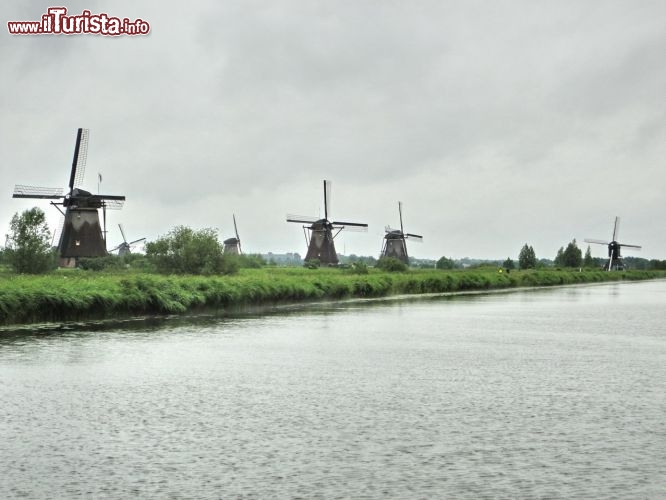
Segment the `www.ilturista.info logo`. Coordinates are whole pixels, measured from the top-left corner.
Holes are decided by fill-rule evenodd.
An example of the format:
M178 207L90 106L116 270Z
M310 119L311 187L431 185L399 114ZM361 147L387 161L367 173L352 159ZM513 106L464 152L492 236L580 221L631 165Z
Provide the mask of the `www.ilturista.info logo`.
M50 7L41 17L41 21L7 21L8 32L13 35L30 35L63 34L69 35L80 34L94 34L110 36L131 35L147 35L150 31L149 23L141 19L131 21L127 18L121 18L110 16L105 13L93 14L89 10L85 10L79 15L67 15L67 7Z

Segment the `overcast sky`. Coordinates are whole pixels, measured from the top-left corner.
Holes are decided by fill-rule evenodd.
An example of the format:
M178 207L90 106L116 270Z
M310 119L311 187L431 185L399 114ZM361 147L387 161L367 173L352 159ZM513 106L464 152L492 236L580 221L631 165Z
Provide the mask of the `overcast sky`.
M538 257L551 258L573 238L610 238L615 215L622 217L620 241L644 246L636 256L666 259L666 3L662 0L510 1L264 0L64 2L70 13L93 12L150 22L149 36L109 37L94 35L9 36L6 21L40 19L52 2L20 0L1 3L0 69L0 182L5 194L0 204L0 222L6 233L12 214L36 205L46 210L50 226L58 226L59 213L45 201L11 199L14 184L67 187L77 127L91 129L84 189L97 192L97 173L103 174L102 193L127 195L124 210L109 213L109 248L122 240L116 224L123 223L129 238L156 238L179 224L219 228L221 239L233 236L232 212L236 215L245 252L307 252L301 226L285 222L285 214L323 215L322 179L332 179L332 218L370 224L368 233L342 233L335 241L339 252L378 256L386 224L398 226L397 200L403 201L405 230L424 235L424 243L408 246L413 257L516 258L523 243L532 244ZM592 255L606 256L606 248L595 244Z

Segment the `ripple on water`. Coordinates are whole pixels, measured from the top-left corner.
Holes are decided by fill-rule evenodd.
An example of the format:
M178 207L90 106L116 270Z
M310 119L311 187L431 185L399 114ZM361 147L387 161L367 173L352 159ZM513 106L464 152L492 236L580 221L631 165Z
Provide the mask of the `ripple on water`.
M15 336L0 339L0 396L4 406L0 430L0 497L79 497L264 498L268 497L341 498L656 498L663 497L666 466L666 399L663 391L666 374L664 282L622 286L612 285L448 299L342 306L258 318L212 319L197 323L167 323L146 328L63 332L59 334Z

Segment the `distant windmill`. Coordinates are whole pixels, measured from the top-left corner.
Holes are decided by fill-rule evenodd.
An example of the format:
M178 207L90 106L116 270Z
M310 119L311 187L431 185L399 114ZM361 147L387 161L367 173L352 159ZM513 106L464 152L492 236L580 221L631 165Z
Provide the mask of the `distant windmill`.
M241 247L241 242L238 231L235 216L235 214L232 214L234 224L235 238L229 238L223 241L225 254L234 254L238 255L242 254Z
M308 224L308 226L303 226L308 248L307 254L305 258L306 261L317 259L324 265L338 265L338 259L334 244L335 237L344 229L348 229L362 231L367 231L368 224L337 221L330 221L331 182L324 179L324 218L292 215L287 215L287 222L291 222Z
M422 242L423 236L404 232L402 213L402 202L398 201L400 221L400 229L393 229L389 226L386 226L383 246L381 254L382 257L392 257L400 260L408 264L409 260L406 244L406 239L411 239L418 242Z
M619 228L620 218L616 216L612 237L610 242L596 239L584 239L586 243L600 244L607 245L608 249L608 255L609 259L607 263L604 267L607 271L616 270L623 270L624 266L620 251L621 247L635 248L635 249L639 250L643 247L640 246L620 243L617 241L619 234Z
M64 216L63 226L60 235L58 246L60 258L60 265L66 267L75 267L78 257L92 257L103 256L107 254L105 236L106 230L102 231L100 223L98 209L102 208L104 216L104 225L106 217L106 209L121 209L126 196L121 196L93 194L79 187L84 177L89 135L88 129L78 128L77 136L69 182L69 192L63 197L61 188L47 188L23 185L15 185L13 198L44 199L62 199L61 203L51 202ZM60 209L59 204L65 208L64 212Z
M109 251L109 253L116 251L118 251L118 255L121 256L131 254L132 247L137 244L146 240L146 237L142 238L129 242L127 241L125 233L122 224L118 224L123 240L121 244Z

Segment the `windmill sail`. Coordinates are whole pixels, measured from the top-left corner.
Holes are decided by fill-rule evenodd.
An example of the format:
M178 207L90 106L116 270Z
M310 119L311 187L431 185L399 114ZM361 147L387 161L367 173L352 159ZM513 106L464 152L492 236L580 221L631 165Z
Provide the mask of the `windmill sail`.
M85 129L79 128L77 132L77 136L69 183L70 191L81 185L85 174L85 167L87 162L87 158L89 138L89 130Z
M60 239L64 225L64 222L65 218L64 214L61 214L59 220L57 228L54 230L52 238L51 247L55 246L55 243L60 241Z
M325 219L328 219L331 215L331 194L332 184L330 180L324 180L324 203Z
M58 199L62 198L63 188L52 188L23 185L15 185L15 186L12 198L44 199Z

